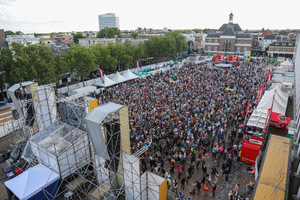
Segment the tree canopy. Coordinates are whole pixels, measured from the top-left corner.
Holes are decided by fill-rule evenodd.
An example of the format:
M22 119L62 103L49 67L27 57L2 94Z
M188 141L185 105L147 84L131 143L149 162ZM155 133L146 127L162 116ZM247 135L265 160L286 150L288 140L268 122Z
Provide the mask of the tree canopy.
M12 85L12 84L27 81L33 81L37 82L41 85L55 82L59 79L61 74L69 73L74 73L83 78L92 71L99 68L111 72L122 69L131 68L135 66L136 61L143 61L147 58L154 58L156 62L161 58L175 58L181 53L187 50L187 46L184 36L177 31L169 32L161 36L152 36L147 40L145 42L138 45L132 45L130 40L126 40L123 45L111 42L106 46L99 44L92 45L88 48L74 43L67 52L56 55L54 55L50 48L43 44L32 45L29 43L25 45L18 42L12 43L10 48L6 47L0 50L0 81L0 90L5 89L5 83Z
M78 44L80 38L86 38L85 35L84 37L82 33L77 33L73 35L73 37L74 43Z
M115 34L116 36L117 34L118 38L121 38L121 32L118 28L112 27L105 27L105 28L100 30L97 34L97 38L114 38Z

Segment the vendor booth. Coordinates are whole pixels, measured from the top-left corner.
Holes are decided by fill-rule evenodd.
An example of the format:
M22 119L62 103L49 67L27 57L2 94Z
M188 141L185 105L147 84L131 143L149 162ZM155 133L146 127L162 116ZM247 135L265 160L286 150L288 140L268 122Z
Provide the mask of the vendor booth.
M26 171L14 178L4 183L6 187L8 192L8 196L11 197L13 193L18 199L23 200L35 200L54 199L59 192L58 190L59 186L59 182L60 176L56 173L47 167L42 164L39 164L30 168Z
M255 164L256 160L256 158L259 154L260 151L263 147L266 138L268 138L267 131L269 123L270 116L272 111L271 109L267 110L268 109L255 109L249 119L246 125L245 130L243 137L243 143L241 153L241 161L252 164Z
M261 150L263 142L263 139L262 134L251 134L245 133L243 137L243 143L241 155L241 161L252 164L255 164L256 158L259 154L260 149Z

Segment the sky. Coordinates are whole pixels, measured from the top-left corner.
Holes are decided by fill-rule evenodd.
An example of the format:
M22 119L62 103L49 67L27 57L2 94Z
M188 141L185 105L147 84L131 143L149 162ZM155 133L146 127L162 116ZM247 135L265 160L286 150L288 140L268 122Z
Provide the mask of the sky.
M149 1L137 0L87 0L83 1L67 0L53 0L49 1L41 0L0 0L0 29L16 31L21 31L25 33L40 33L59 32L82 31L99 31L98 20L98 14L114 13L119 17L120 27L121 30L134 30L138 27L158 29L165 27L169 29L219 28L224 23L228 22L230 12L232 11L234 15L234 23L238 23L243 30L264 29L300 29L300 23L299 0L287 0L283 1L275 0L250 0L246 1L236 0L191 0L187 1L171 0L153 0Z

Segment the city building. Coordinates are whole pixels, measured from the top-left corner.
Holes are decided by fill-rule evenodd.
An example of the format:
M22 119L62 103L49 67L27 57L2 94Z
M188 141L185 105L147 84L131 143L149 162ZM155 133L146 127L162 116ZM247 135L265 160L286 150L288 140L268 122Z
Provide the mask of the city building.
M5 34L4 29L0 29L0 50L4 47L9 45L7 44Z
M4 29L0 29L0 42L6 42L6 39Z
M97 44L99 43L105 45L103 46L107 46L109 42L115 43L118 40L111 38L81 38L80 37L79 42L80 45L88 47L93 44Z
M6 39L8 43L8 46L10 46L12 42L21 42L23 44L31 43L32 45L37 44L41 43L40 42L40 38L35 38L35 36L33 35L7 35L7 38Z
M293 137L291 149L292 149L291 164L290 163L291 169L290 168L291 174L291 180L289 190L289 197L292 197L292 199L299 199L300 197L300 190L299 186L300 180L300 134L300 111L299 113L300 107L300 35L299 33L296 40L295 55L295 56L293 60L295 64L294 68L295 74L295 80L294 84L295 84L293 88L295 88L293 92L294 96L293 97L293 120L294 124L290 126L291 132L292 133L294 134Z
M40 38L40 43L43 44L52 44L53 43L52 39L50 35L44 35L40 36L37 36L37 38Z
M107 27L114 27L119 29L119 18L113 13L105 13L107 14L98 15L99 26L99 30L101 30Z
M270 44L276 41L277 41L276 36L277 35L267 35L261 40L260 45L261 43L261 49L265 51L266 51Z
M59 34L57 35L53 35L53 41L59 41L64 42L62 41L66 42L73 41L73 35L69 34Z
M243 32L239 24L234 24L233 21L233 15L232 12L229 16L229 23L225 24L224 24L215 32L211 32L206 36L205 43L205 52L208 54L222 53L225 54L239 54L243 55L245 51L250 51L252 42L252 38L250 34L251 33L247 33Z
M267 52L269 57L278 57L293 58L293 57L295 54L295 41L276 41L272 43L269 46L268 52Z

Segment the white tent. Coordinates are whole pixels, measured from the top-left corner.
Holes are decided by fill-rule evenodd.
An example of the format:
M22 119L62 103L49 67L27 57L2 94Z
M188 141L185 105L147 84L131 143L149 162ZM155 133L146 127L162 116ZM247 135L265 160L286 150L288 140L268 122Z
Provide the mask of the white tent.
M121 83L129 80L118 73L120 72L118 72L113 76L112 75L111 80L116 81L114 82Z
M290 68L293 67L293 63L288 59L279 65L282 67L286 67Z
M28 199L41 192L43 193L40 195L44 195L43 191L42 190L44 187L47 191L47 187L54 183L61 178L60 177L60 176L42 164L39 164L31 168L14 178L4 183L7 188L21 200L23 200ZM58 191L54 191L54 195L56 192ZM52 193L51 189L49 192ZM37 197L33 199L40 198L38 197Z
M286 110L287 106L288 98L288 94L287 94L281 90L279 85L277 84L273 85L272 85L271 89L267 91L266 91L258 105L257 108L262 109L270 109L272 106L273 98L275 93L274 105L273 103L273 105L272 112L281 113L279 114L285 115ZM275 92L276 89L276 94Z
M81 94L83 93L94 92L97 88L94 86L85 86L87 87L78 88L74 90L71 91L71 95Z
M103 80L99 79L101 80L93 84L96 86L105 87L107 87L112 86L118 83L110 79L109 79L105 74L103 79L105 80Z
M252 113L248 121L247 122L247 126L252 126L257 127L263 129L265 125L266 117L267 119L268 110L266 109L258 109L256 108Z
M128 69L127 71L126 69L126 71L122 76L130 80L140 78L134 74Z
M232 67L232 64L224 64L220 63L222 64L217 64L214 66L219 67L224 67L222 68Z

